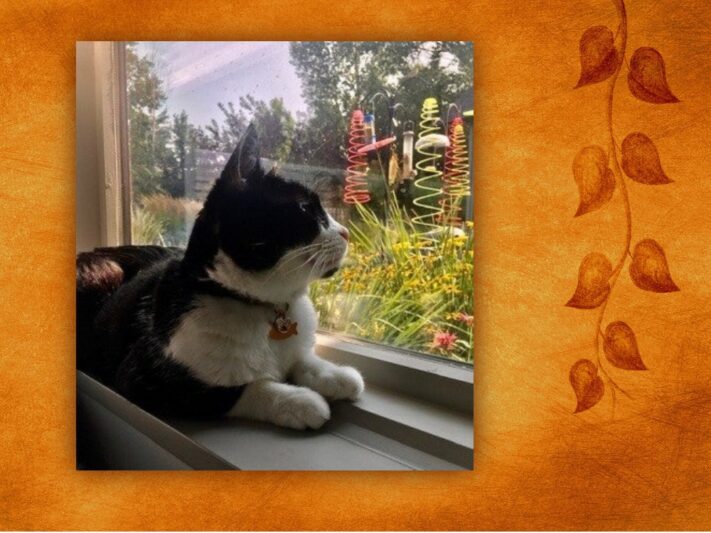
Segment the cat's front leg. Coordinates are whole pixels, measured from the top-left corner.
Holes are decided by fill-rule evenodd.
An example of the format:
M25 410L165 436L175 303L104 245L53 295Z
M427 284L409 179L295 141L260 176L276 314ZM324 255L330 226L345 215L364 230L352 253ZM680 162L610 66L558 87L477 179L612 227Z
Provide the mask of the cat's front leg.
M330 409L327 402L320 394L309 388L267 380L261 380L246 385L242 395L227 415L272 423L277 425L296 429L319 428L330 418Z
M362 393L365 387L363 379L359 372L351 367L339 366L314 355L309 355L296 363L293 368L291 374L294 383L314 390L327 398L335 400L341 399L356 400Z

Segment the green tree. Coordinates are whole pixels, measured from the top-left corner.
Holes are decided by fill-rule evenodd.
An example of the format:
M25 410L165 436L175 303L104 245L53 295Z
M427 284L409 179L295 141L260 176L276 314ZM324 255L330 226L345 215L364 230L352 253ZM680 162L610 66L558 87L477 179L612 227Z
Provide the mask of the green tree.
M248 94L240 97L237 105L231 102L217 104L222 114L221 123L214 119L204 128L194 128L192 135L198 148L226 152L231 152L237 145L250 122L254 123L260 138L262 156L282 162L287 160L290 156L294 139L296 123L290 112L285 108L283 99L275 98L269 101L259 100Z
M197 130L189 121L187 113L183 110L180 114L173 115L170 133L170 150L167 156L160 185L164 191L174 197L181 197L185 195L185 187L187 176L195 170L195 149L198 141Z
M260 139L262 156L284 163L290 156L295 130L295 122L293 116L284 106L283 98L273 98L268 103L248 95L239 99L240 108L244 110L254 124Z
M328 152L331 147L330 144L325 136L331 128L321 128L316 120L303 113L298 113L295 123L291 152L291 160L296 163L320 165L332 160L328 155L323 155ZM336 150L335 157L340 158L340 152Z
M170 127L168 114L165 106L166 96L162 81L155 71L155 64L148 58L137 55L134 43L130 43L126 50L127 85L128 95L128 115L130 134L130 160L134 200L138 200L143 196L163 191L161 184L170 155Z
M342 164L345 152L346 136L350 112L357 107L365 107L375 112L380 136L390 128L387 122L387 104L382 98L370 103L373 96L384 89L403 107L398 109L396 117L410 119L416 122L422 102L427 97L435 97L443 104L454 102L472 83L473 67L471 45L466 42L295 42L290 45L291 61L302 83L303 96L309 107L309 116L297 130L309 132L302 137L313 146L299 145L298 150L299 155L311 149L319 153L319 160L328 164Z
M225 152L231 152L237 145L248 125L248 118L242 109L237 109L231 101L226 104L220 103L217 104L223 116L220 124L213 118L209 124L205 126L205 130L200 129L196 136L197 141L200 148Z

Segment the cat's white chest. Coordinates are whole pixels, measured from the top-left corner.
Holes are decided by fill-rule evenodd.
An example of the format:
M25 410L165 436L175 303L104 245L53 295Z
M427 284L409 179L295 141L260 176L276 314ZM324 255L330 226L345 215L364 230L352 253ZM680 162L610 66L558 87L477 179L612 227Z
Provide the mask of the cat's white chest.
M270 332L278 315L274 309L211 296L200 296L196 308L185 315L176 329L166 350L166 355L188 366L195 377L210 385L229 386L241 385L261 379L283 381L296 361L312 352L315 340L316 314L308 297L304 295L291 302L286 317L286 323L292 322L295 333L288 336L282 335L272 338Z

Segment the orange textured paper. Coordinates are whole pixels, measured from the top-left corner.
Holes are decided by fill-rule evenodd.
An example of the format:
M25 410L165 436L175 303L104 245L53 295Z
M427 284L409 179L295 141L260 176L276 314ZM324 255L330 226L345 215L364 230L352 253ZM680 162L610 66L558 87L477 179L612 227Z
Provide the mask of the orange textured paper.
M0 303L3 315L0 325L0 527L12 529L579 529L707 529L711 527L711 184L709 177L711 117L711 3L628 0L627 63L637 47L652 46L664 57L669 87L679 104L645 103L629 93L625 63L615 90L613 121L618 144L628 132L642 131L654 141L670 184L654 186L628 181L634 243L650 237L663 247L677 291L663 294L639 290L629 278L627 262L611 295L604 322L625 321L633 330L647 371L607 370L631 398L617 392L614 413L609 385L599 404L574 416L576 399L567 377L577 359L595 359L595 311L564 307L575 290L580 260L593 251L616 260L625 239L625 219L619 189L604 207L574 219L579 200L571 164L581 147L607 144L605 82L573 89L580 77L579 40L585 30L600 24L617 31L618 15L610 0L378 2L309 1L189 1L175 2L3 2L0 12L0 125ZM475 471L455 473L76 472L74 466L74 53L76 40L416 40L433 38L472 40L475 44L476 393L475 418L476 436Z

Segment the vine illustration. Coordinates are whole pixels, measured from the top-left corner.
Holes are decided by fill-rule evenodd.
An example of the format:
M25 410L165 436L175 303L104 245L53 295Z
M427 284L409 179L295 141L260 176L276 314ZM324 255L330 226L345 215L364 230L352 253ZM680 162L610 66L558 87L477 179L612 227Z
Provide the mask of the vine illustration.
M618 146L613 129L613 106L614 92L625 57L627 42L627 16L624 0L613 0L619 19L619 25L615 34L607 26L595 26L587 29L579 40L581 72L576 88L606 81L607 150L599 145L586 146L579 151L573 162L573 175L579 191L580 201L575 217L600 209L612 199L615 189L619 187L626 219L625 238L618 260L614 265L604 254L593 252L584 257L579 267L577 287L566 306L581 309L597 309L595 328L595 361L581 358L571 366L569 378L577 399L575 413L582 412L596 405L604 396L606 385L610 388L614 405L616 390L629 396L612 378L603 365L601 351L612 366L625 370L647 370L639 351L635 334L628 324L622 321L612 321L602 331L609 300L625 265L630 258L629 275L639 289L660 293L679 291L670 274L664 250L658 242L649 238L638 241L632 250L632 213L625 178L647 185L662 185L672 183L662 168L658 151L652 140L642 132L631 132ZM668 88L663 57L655 48L641 47L634 52L628 64L627 85L632 95L642 101L654 104L675 103L679 101Z

